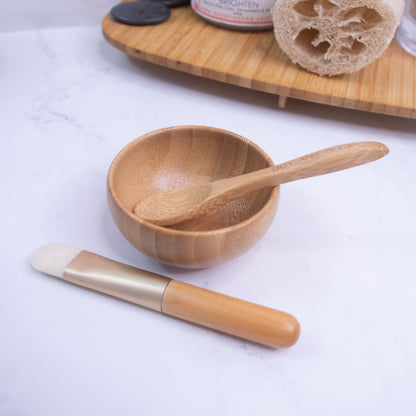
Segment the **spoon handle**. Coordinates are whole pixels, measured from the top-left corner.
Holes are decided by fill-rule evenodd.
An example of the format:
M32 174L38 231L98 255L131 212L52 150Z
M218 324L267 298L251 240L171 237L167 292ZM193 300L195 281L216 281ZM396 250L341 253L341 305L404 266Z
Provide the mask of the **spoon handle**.
M243 175L222 180L212 183L211 193L209 199L221 197L229 201L236 199L250 192L259 190L266 187L274 186L293 181L326 174L358 166L379 159L388 153L388 149L384 144L377 142L357 142L332 147L312 153L272 167L256 171Z

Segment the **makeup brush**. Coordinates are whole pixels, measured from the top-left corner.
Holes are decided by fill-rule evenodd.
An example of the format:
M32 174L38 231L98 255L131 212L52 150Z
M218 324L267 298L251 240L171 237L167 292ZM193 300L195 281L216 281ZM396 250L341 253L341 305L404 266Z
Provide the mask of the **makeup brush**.
M300 329L298 321L290 314L207 290L147 271L123 264L90 252L58 243L44 246L37 250L31 258L31 263L34 268L44 273L58 277L75 284L125 300L172 316L274 348L283 348L292 346L298 340Z

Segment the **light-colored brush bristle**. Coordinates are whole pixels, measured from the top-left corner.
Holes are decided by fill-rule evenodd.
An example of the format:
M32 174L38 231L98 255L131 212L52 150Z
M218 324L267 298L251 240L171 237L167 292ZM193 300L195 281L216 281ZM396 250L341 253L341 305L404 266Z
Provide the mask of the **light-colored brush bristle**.
M62 278L66 267L82 250L73 247L65 244L54 243L52 244L46 245L38 249L32 256L30 260L32 266L36 269L44 273Z

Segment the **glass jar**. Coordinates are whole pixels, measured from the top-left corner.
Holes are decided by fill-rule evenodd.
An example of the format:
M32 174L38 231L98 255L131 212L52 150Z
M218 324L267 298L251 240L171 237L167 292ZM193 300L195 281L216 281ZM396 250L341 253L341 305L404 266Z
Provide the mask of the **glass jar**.
M203 18L213 24L233 29L250 31L261 30L269 30L273 28L272 13L271 13L275 0L191 0L191 6L196 13Z

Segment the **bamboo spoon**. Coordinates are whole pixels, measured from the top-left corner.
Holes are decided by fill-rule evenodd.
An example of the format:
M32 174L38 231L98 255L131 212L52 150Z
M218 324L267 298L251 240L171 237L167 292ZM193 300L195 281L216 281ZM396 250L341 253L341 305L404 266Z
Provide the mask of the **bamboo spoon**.
M285 183L338 171L357 166L376 160L386 155L389 150L384 144L377 142L356 142L332 147L294 159L285 163L241 175L204 184L160 192L136 204L133 209L134 214L141 218L158 225L166 226L175 224L206 214L231 201L241 197L251 192L272 186L276 186Z

